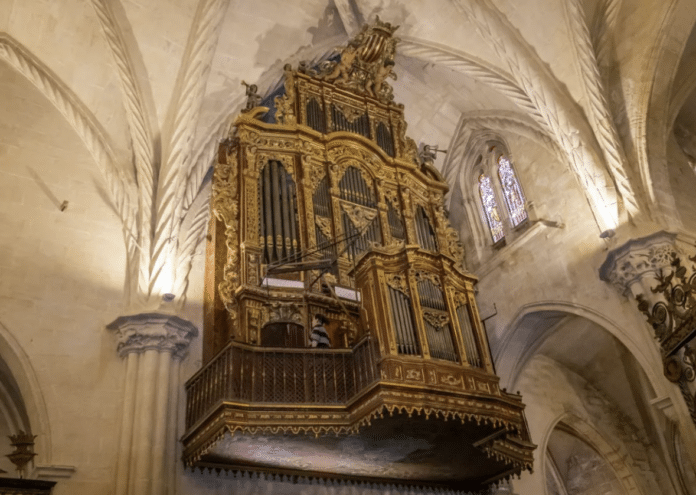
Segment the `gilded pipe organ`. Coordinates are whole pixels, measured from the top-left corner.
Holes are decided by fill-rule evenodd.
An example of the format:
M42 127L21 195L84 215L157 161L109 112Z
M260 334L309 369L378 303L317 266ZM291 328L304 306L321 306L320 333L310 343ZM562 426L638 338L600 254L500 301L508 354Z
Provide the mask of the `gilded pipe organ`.
M363 29L338 55L317 66L285 67L283 85L259 105L255 95L220 146L214 175L212 210L207 256L203 368L188 381L184 460L187 465L271 471L290 475L438 485L476 490L532 467L532 449L520 396L500 390L474 297L475 278L463 269L464 251L442 205L447 186L435 168L419 159L415 142L407 137L402 105L395 104L387 78L394 77L395 27L379 21ZM309 348L312 317L317 313L326 317L331 349Z

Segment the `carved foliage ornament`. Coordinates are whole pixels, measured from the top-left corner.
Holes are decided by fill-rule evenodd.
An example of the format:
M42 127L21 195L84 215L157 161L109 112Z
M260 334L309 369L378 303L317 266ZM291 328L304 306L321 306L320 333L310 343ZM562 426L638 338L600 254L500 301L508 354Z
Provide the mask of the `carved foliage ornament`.
M618 288L622 293L626 293L632 284L638 281L647 274L657 274L661 269L669 268L674 256L678 255L680 251L675 243L677 235L665 232L658 233L639 239L630 241L623 246L609 253L606 260L600 269L600 279L609 282Z
M401 292L408 297L410 297L408 289L408 283L406 278L404 275L396 274L386 274L386 281L389 287L390 287Z
M279 321L294 321L300 323L303 321L302 314L302 310L300 306L294 303L285 304L275 301L270 304L268 311L268 322Z
M377 216L378 212L377 210L354 204L343 201L341 201L341 207L347 215L351 222L359 232L364 232Z
M315 222L321 233L328 239L332 239L331 226L331 219L319 216L315 216Z
M228 140L221 144L221 154L223 159L215 168L212 189L213 196L212 200L214 216L225 224L225 239L227 250L227 257L223 272L223 279L220 283L218 289L222 300L233 319L237 318L237 302L231 295L233 291L239 284L239 247L238 216L239 212L238 189L238 166L235 142Z
M423 311L423 319L434 328L438 330L441 330L449 324L449 318L447 314L443 313L438 313L427 311Z
M428 280L441 289L441 283L439 278L436 274L428 272L422 271L416 271L415 275L416 281L420 282L421 281Z

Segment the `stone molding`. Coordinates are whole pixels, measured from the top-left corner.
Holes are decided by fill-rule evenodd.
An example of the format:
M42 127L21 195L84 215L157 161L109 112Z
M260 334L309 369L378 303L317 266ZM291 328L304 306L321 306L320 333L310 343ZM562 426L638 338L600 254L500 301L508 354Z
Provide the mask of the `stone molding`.
M630 240L621 246L609 252L605 261L599 269L599 275L601 280L611 283L624 295L629 294L631 286L649 274L656 274L659 270L671 266L672 254L680 251L676 244L677 234L664 231L660 231L645 237Z
M38 479L57 480L70 478L76 471L76 466L58 465L36 465L34 471L34 477Z
M151 349L160 352L170 352L173 357L181 358L185 355L192 338L198 335L198 328L188 321L173 315L157 313L143 313L133 315L121 316L106 326L107 330L116 331L117 341L117 350L121 358L132 352L141 353Z

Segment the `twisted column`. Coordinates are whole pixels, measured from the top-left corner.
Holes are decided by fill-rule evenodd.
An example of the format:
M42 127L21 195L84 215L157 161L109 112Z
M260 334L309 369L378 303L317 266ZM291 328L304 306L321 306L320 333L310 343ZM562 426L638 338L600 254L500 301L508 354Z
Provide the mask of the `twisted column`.
M590 123L599 142L610 172L628 213L635 217L641 210L638 198L628 178L628 166L626 156L605 97L605 89L602 83L598 65L588 27L584 17L582 6L578 0L567 0L566 5L570 26L574 36L576 52L583 84L588 100Z
M165 495L170 484L172 470L169 465L174 463L175 427L178 384L176 379L179 361L185 354L192 339L199 332L193 324L176 316L158 313L143 313L118 318L107 326L108 330L115 332L117 339L117 351L126 361L125 388L116 477L116 495Z

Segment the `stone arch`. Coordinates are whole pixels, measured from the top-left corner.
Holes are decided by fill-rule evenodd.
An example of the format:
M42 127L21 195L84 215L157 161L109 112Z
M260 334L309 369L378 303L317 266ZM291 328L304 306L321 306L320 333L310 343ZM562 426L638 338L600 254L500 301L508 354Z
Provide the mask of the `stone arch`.
M664 388L664 380L661 374L662 366L657 351L631 339L616 323L606 316L588 307L565 301L543 301L522 306L507 326L504 338L493 352L498 374L501 378L501 387L514 388L520 373L548 337L552 335L564 316L579 316L596 324L618 340L637 362L655 391ZM545 326L533 325L533 318L543 316L550 320ZM536 331L541 327L541 332Z
M29 357L8 328L0 321L0 358L5 362L17 385L21 399L21 404L15 403L16 407L23 408L26 413L26 424L21 424L25 421L20 421L21 427L31 431L36 437L34 450L37 454L37 464L51 464L52 454L51 430L46 406L40 385Z
M662 43L654 47L652 55L647 58L645 73L654 75L646 84L640 93L645 95L638 104L643 110L639 113L647 117L639 122L634 134L638 137L636 145L640 174L648 197L655 206L654 214L659 215L667 225L673 225L679 217L669 180L667 157L667 144L672 122L671 118L674 111L670 103L673 96L673 87L688 34L693 28L696 18L692 5L689 1L671 0L665 9L665 14L656 39Z
M606 438L595 428L582 418L572 413L564 413L556 418L550 425L538 447L539 452L546 452L552 432L561 425L571 430L580 440L585 442L597 452L601 458L605 460L611 468L627 494L637 494L641 493L638 489L639 484L628 462L629 457L622 457ZM548 467L545 455L541 464L541 479L546 479Z

